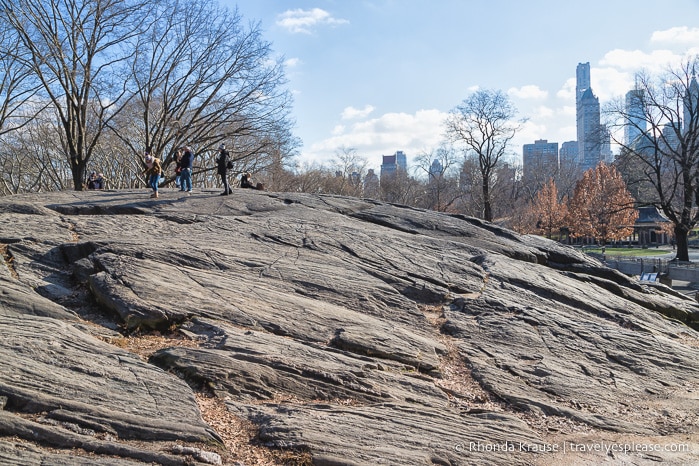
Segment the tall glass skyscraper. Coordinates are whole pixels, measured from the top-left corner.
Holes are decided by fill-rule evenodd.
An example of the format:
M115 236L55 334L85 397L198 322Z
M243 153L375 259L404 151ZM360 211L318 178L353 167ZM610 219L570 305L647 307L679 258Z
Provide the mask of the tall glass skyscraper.
M576 115L578 146L578 163L584 171L595 167L602 159L603 138L609 135L600 123L600 108L599 99L593 94L590 83L590 66L588 62L578 64L576 72Z
M629 147L643 134L646 132L647 126L644 116L644 91L640 89L635 89L627 92L625 99L625 110L628 116L628 121L624 128L624 144Z
M696 79L696 74L693 72L691 81L686 95L684 99L683 126L683 132L686 133L691 129L695 132L697 132L699 124L699 84ZM689 125L694 125L694 128L690 128Z

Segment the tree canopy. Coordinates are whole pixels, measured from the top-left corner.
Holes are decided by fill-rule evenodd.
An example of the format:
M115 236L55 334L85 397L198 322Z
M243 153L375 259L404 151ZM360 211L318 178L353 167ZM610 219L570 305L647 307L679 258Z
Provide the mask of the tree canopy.
M279 163L279 157L292 154L298 142L290 134L291 97L286 88L281 58L273 58L270 44L262 39L259 24L245 24L238 12L222 9L214 0L149 2L144 0L0 0L0 16L3 27L0 39L0 61L5 68L12 70L16 85L0 92L1 105L20 116L31 112L32 119L58 129L56 141L44 141L46 147L53 148L52 165L67 163L75 190L82 189L88 165L93 157L105 154L135 168L131 173L138 173L139 156L147 149L169 162L176 149L186 144L206 158L221 141L226 141L233 157L242 164L264 167ZM16 131L12 137L21 148L28 135Z
M445 123L447 138L464 149L468 153L474 154L477 158L481 182L482 206L482 218L488 221L493 221L493 210L491 189L494 182L494 177L498 166L508 152L508 148L511 141L515 136L520 127L519 122L515 121L517 110L503 91L479 90L470 95L463 102L450 112Z
M633 233L634 223L638 217L638 212L635 208L635 201L626 188L625 182L614 166L601 163L596 167L585 172L581 180L577 183L572 196L568 204L568 219L567 224L572 237L590 237L594 238L603 245L610 240L617 240L627 237Z
M639 196L639 204L657 206L673 224L677 247L677 259L688 261L687 235L699 220L698 200L699 196L699 85L696 79L696 70L699 64L697 57L659 76L652 76L643 72L637 74L635 87L628 102L619 99L611 103L605 110L609 126L617 131L612 132L614 142L621 147L620 160L627 181Z

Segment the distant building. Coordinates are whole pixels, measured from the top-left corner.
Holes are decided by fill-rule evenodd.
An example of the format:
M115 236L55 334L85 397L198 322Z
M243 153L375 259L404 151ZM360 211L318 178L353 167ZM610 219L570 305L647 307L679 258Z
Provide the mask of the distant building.
M563 143L562 144L559 153L559 165L563 166L564 165L579 164L578 155L578 141L568 141Z
M578 159L581 169L587 170L596 166L599 162L611 159L611 153L609 141L609 133L604 125L600 125L600 108L599 99L594 95L590 83L590 67L589 63L579 63L576 72L576 118L578 149Z
M689 125L694 124L694 131L698 131L696 129L699 124L699 84L696 79L696 74L693 74L688 90L687 94L684 99L683 126L683 134L690 130Z
M628 116L627 124L624 127L624 143L627 147L631 147L634 142L643 134L646 132L647 126L646 120L644 116L644 91L640 89L635 89L627 92L625 99L625 110Z
M613 153L611 149L611 134L606 125L600 125L600 133L601 137L600 146L600 159L607 164L612 164L614 161L614 157Z
M383 179L383 177L392 175L396 174L398 170L402 170L403 172L407 172L407 159L405 153L402 151L398 151L392 155L384 155L382 162L380 175Z
M537 180L543 183L557 174L559 167L559 145L555 142L550 143L546 140L537 140L532 144L527 144L523 145L523 178L525 182L533 180Z
M401 169L405 172L407 172L407 158L404 152L402 151L397 151L395 154L396 159L396 163L400 169Z
M379 177L375 174L374 169L368 169L367 173L364 178L363 189L364 193L364 197L371 198L378 198L380 193L380 184Z
M428 172L429 176L429 180L431 180L441 178L443 171L443 166L441 162L437 159L434 159L430 167Z
M387 156L385 154L382 158L382 163L380 169L381 169L380 173L382 178L393 175L397 172L398 168L395 155L391 155Z
M633 241L638 241L638 245L667 244L670 239L669 234L671 222L653 205L648 207L642 207L638 208L639 215L634 224Z

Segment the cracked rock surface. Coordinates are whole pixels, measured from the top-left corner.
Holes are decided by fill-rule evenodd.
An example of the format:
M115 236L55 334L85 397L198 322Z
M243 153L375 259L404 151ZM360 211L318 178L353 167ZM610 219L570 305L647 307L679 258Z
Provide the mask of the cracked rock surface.
M256 464L232 453L225 429L208 421L197 396L214 397L231 417L254 426L253 444L268 451L294 453L277 464L420 465L595 464L606 460L617 464L690 464L699 462L699 304L662 286L647 287L570 248L540 238L524 236L472 218L344 197L237 190L231 197L204 192L188 196L166 190L154 201L143 190L33 194L0 198L0 362L0 464ZM135 354L118 342L151 335L167 341L144 354ZM652 446L652 452L608 448L627 443ZM569 450L574 445L590 445L589 451Z

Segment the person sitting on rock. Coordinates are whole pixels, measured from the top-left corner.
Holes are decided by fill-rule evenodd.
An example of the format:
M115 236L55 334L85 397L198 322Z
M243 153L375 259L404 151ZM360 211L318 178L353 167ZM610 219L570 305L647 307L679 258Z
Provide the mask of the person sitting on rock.
M91 190L99 190L104 188L104 179L102 173L97 174L96 172L92 172L90 175L87 186Z
M264 186L260 183L254 184L252 180L251 175L250 173L246 172L241 175L241 178L240 187L243 188L262 190L264 190Z

